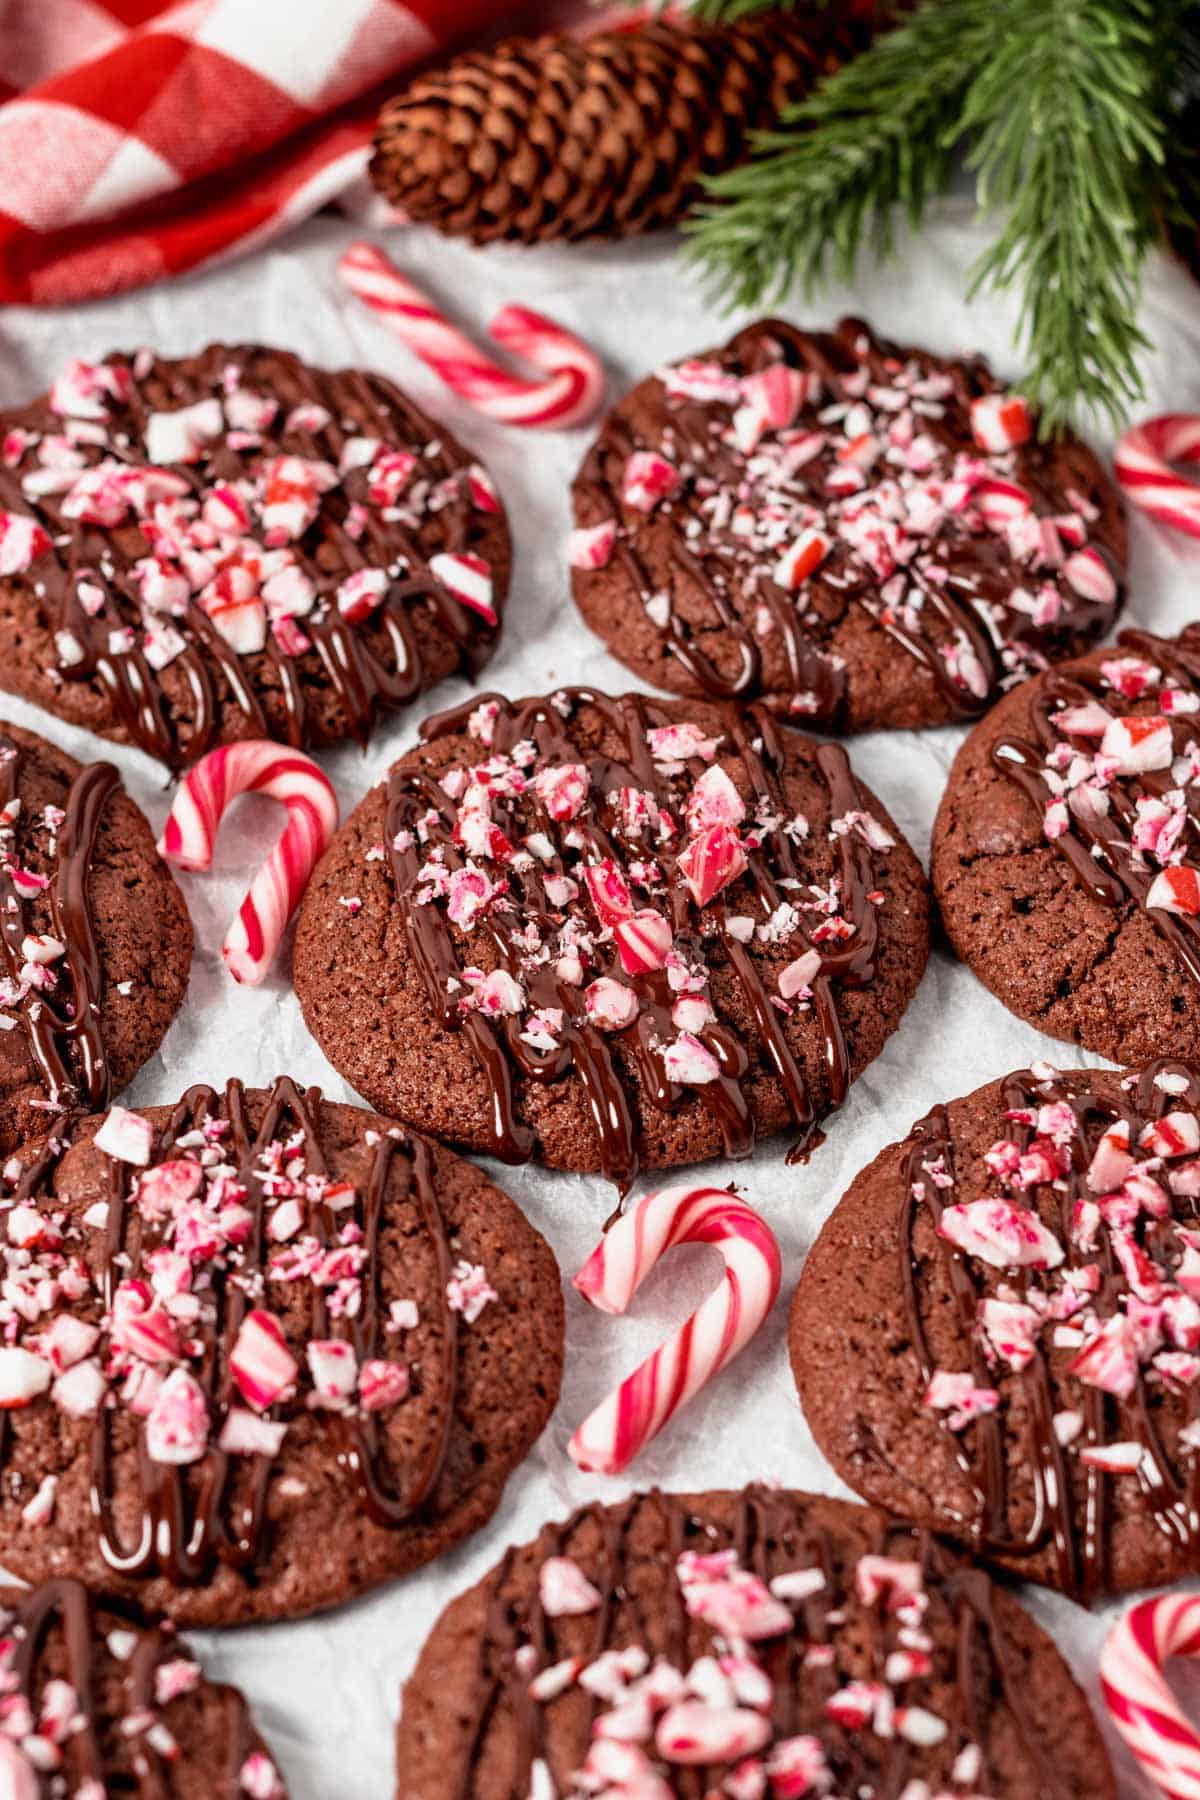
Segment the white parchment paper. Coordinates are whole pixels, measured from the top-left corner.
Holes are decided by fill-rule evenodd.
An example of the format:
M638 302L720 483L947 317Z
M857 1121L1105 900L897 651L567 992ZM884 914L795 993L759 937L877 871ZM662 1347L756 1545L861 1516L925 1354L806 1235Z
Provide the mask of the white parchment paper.
M692 1308L714 1279L708 1252L681 1250L649 1281L625 1320L605 1319L568 1290L568 1355L562 1402L539 1447L512 1479L492 1526L436 1564L362 1602L304 1623L198 1636L207 1669L247 1690L297 1800L378 1800L394 1791L392 1733L401 1687L441 1606L490 1567L505 1547L597 1493L616 1501L634 1485L705 1488L763 1478L830 1492L843 1491L810 1440L788 1371L784 1340L787 1305L808 1246L855 1173L931 1106L1043 1055L1072 1067L1088 1059L1019 1023L943 950L936 950L916 1000L882 1056L862 1077L809 1167L786 1168L783 1139L766 1143L749 1164L709 1167L705 1179L735 1181L778 1231L785 1255L784 1290L774 1316L740 1360L694 1402L621 1481L580 1476L564 1453L571 1431L592 1405ZM326 365L367 364L389 374L487 461L507 505L517 553L502 645L484 679L513 697L582 678L618 692L634 682L585 629L570 601L564 564L569 485L588 433L528 433L491 425L462 406L337 284L333 264L354 228L325 217L259 256L145 292L62 312L9 308L0 321L0 404L37 393L65 359L150 344L167 355L196 351L212 339L271 341ZM720 342L749 315L723 319L678 262L670 236L631 246L475 250L414 229L392 228L387 247L467 328L479 334L503 302L524 300L578 331L604 355L614 396L660 363ZM279 817L269 802L244 798L223 829L217 874L182 877L198 946L186 1008L132 1090L133 1104L170 1103L194 1080L267 1082L280 1072L323 1085L330 1098L355 1099L308 1035L288 981L288 952L262 989L237 989L220 964L219 942ZM1015 304L962 301L966 272L985 241L966 201L950 203L888 269L865 267L853 287L779 309L798 322L825 324L846 309L863 313L883 332L949 352L977 348L1015 375ZM1200 307L1195 284L1162 259L1151 264L1143 305L1151 411L1200 409ZM932 818L961 730L862 737L851 746L856 765L926 860ZM600 1177L493 1169L552 1242L566 1280L592 1249L613 1197ZM1130 620L1171 632L1199 613L1200 549L1135 517ZM138 752L115 749L1 694L0 714L46 734L79 757L111 756L157 832L170 802L162 771ZM352 747L322 757L346 813L414 737L420 711L385 723L365 756ZM1060 1598L1032 1592L1029 1599L1095 1697L1094 1662L1110 1612L1090 1614ZM457 680L427 696L430 711L466 696ZM1127 1796L1149 1792L1127 1771Z

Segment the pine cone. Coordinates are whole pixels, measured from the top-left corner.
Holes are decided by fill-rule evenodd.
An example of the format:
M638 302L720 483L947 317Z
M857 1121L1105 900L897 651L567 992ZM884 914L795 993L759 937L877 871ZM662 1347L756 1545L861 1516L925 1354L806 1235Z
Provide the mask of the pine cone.
M775 125L781 112L864 44L868 27L839 7L822 14L766 13L723 28L659 20L638 29L602 33L581 41L567 36L514 38L488 51L469 52L416 80L382 109L370 172L376 187L412 220L482 243L504 238L524 242L635 234L679 219L698 195L701 178L729 168L746 155L750 131Z

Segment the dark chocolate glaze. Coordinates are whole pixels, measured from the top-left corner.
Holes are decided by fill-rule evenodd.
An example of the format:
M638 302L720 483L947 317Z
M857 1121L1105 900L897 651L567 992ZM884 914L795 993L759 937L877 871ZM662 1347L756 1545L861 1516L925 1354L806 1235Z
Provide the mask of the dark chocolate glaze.
M263 1189L252 1173L263 1149L281 1134L302 1133L309 1172L328 1173L321 1146L321 1092L281 1077L274 1083L259 1130L251 1130L243 1085L231 1080L221 1097L210 1087L197 1085L187 1092L155 1139L150 1166L170 1159L178 1139L208 1118L225 1118L230 1128L222 1146L236 1170L255 1220L235 1273L216 1283L217 1324L205 1327L205 1350L192 1372L203 1387L214 1425L204 1459L187 1468L152 1462L140 1427L137 1454L141 1512L135 1536L125 1538L116 1520L118 1494L110 1442L113 1415L101 1408L94 1421L91 1504L103 1557L115 1574L134 1579L162 1573L178 1586L205 1582L218 1560L251 1571L264 1551L267 1534L266 1502L274 1464L270 1456L233 1457L216 1447L220 1421L237 1398L228 1358L243 1319L255 1302L252 1276L265 1270L267 1247ZM397 1170L403 1170L439 1263L439 1290L444 1298L452 1263L433 1179L432 1153L424 1140L382 1133L357 1217L365 1237L364 1304L356 1318L331 1316L321 1290L313 1288L311 1338L348 1338L359 1362L383 1354L378 1290L378 1246L386 1191ZM443 1300L438 1378L444 1407L442 1428L419 1465L404 1472L403 1490L397 1490L386 1467L377 1420L330 1414L327 1427L340 1436L339 1462L352 1474L363 1509L376 1524L397 1527L420 1513L433 1497L444 1467L454 1418L458 1378L457 1316ZM107 1232L103 1263L102 1303L107 1312L119 1282L138 1277L145 1260L162 1242L156 1225L143 1219L130 1200L130 1166L110 1158ZM64 1134L24 1173L15 1198L36 1200L50 1191L53 1169L68 1145ZM333 1238L346 1216L309 1201L304 1231L323 1245ZM248 1496L234 1497L237 1464L252 1470ZM7 1443L0 1431L0 1464Z
M523 975L513 932L531 917L548 925L554 912L545 893L542 868L510 875L517 910L492 914L487 923L501 967L524 979L533 1006L561 1008L565 1017L562 1041L551 1051L536 1050L521 1039L520 1021L460 1012L446 984L462 972L446 918L434 904L419 904L414 897L422 855L416 847L396 849L396 837L432 808L441 816L422 849L438 846L451 870L464 860L451 838L457 811L433 776L398 765L389 777L386 830L395 886L411 950L439 1024L464 1033L490 1089L493 1154L510 1163L526 1161L534 1151L534 1135L518 1116L513 1077L549 1084L575 1071L586 1089L599 1139L603 1172L627 1193L639 1169L635 1106L613 1050L618 1045L637 1072L642 1093L651 1105L670 1111L686 1091L668 1076L657 1043L671 1040L671 993L663 973L626 976L615 952L597 972L635 989L641 1006L633 1023L620 1032L602 1034L586 1018L581 990L561 981L550 968ZM606 796L625 785L638 787L666 804L666 788L655 767L647 732L676 718L651 698L633 694L613 698L584 687L516 702L492 693L430 718L421 728L424 742L459 734L477 705L498 705L492 749L503 753L528 737L550 763L587 762L592 790ZM872 851L852 833L838 838L843 913L857 928L845 943L821 945L821 970L812 982L813 1002L823 1033L831 1109L844 1102L852 1067L836 1006L836 986L865 987L874 979L878 937L877 912L866 896L875 888ZM755 1020L765 1058L785 1091L799 1135L793 1156L811 1148L820 1122L810 1093L752 958L728 929L726 907L718 901L705 908ZM718 1122L728 1156L745 1158L754 1150L755 1132L746 1083L751 1060L735 1035L718 1021L697 1034L720 1065L720 1078L694 1090ZM786 814L780 781L785 749L778 725L764 707L723 709L725 732L748 774L756 799ZM760 850L748 850L748 874L764 919L786 898L778 882L799 877L789 840L777 830ZM844 749L825 743L816 748L816 766L830 793L833 818L862 805L862 797ZM621 760L585 756L570 741L570 716L581 707L596 709L625 745ZM667 905L677 944L704 957L697 910L680 875L670 876ZM623 852L591 808L570 823L600 860ZM545 874L562 872L561 828L539 807L535 824L557 847ZM802 929L797 954L811 947ZM706 766L694 758L693 777Z
M1110 626L1118 607L1085 600L1060 580L1062 611L1053 629L1038 628L1010 600L1025 578L1000 537L993 533L963 531L935 539L936 561L948 571L945 583L928 580L913 563L902 572L922 592L921 629L910 630L880 596L881 581L836 533L829 555L805 584L811 612L819 617L823 598L858 606L929 673L953 718L976 718L994 702L1009 672L1000 652L1011 643L1042 668L1048 650L1061 653L1077 634L1097 638ZM741 665L733 678L722 677L673 603L672 587L657 584L626 531L619 531L613 553L642 604L663 596L671 607L661 631L668 649L703 692L717 699L752 698L762 693L762 656L750 623L754 605L740 601L739 539L730 529L716 530L701 510L697 479L733 496L747 483L744 456L712 431L713 416L705 403L683 397L670 401L669 424L685 477L670 501L671 556L682 578L694 584L738 650ZM847 317L830 333L804 331L776 318L739 332L712 360L742 376L779 361L820 376L826 392L798 421L819 429L817 413L841 395L843 380L866 366L876 384L888 385L903 362L915 361L925 373L949 374L955 387L943 417L922 416L922 429L950 453L973 450L969 413L971 401L1000 387L983 358L951 363L922 350L882 341L861 318ZM769 697L773 708L787 710L794 696L806 694L805 718L835 726L844 722L848 674L821 646L793 596L760 567L751 576L752 600L767 605L785 646L792 692ZM1065 489L1073 486L1088 493L1095 483L1090 453L1070 439L1020 450L1017 476L1039 511L1053 516L1071 510ZM585 521L621 515L619 496L625 459L636 449L661 449L636 438L622 416L613 414L588 454L575 483ZM825 482L836 460L828 447L792 473L784 492L797 504L828 505ZM978 697L954 680L938 647L962 633L984 671L988 691ZM1101 516L1090 539L1119 584L1123 582L1115 501L1100 493ZM694 541L685 537L689 520L698 527Z
M975 1517L957 1521L981 1551L1018 1562L1053 1547L1059 1587L1087 1600L1109 1586L1106 1492L1109 1474L1065 1455L1052 1427L1056 1405L1051 1375L1040 1342L1029 1365L1012 1375L1027 1397L1032 1425L1032 1462L1035 1504L1028 1528L1019 1531L1010 1524L1009 1473L1001 1414L982 1414L973 1423L973 1448L951 1433L959 1464L975 1486ZM1143 1125L1179 1104L1179 1098L1155 1086L1155 1075L1165 1071L1187 1079L1186 1104L1200 1108L1200 1075L1184 1064L1163 1059L1142 1070L1128 1099L1116 1105L1096 1092L1086 1071L1038 1077L1028 1070L1011 1076L1004 1087L1006 1112L1064 1100L1075 1112L1081 1129L1072 1143L1072 1167L1064 1180L1040 1190L1047 1198L1039 1212L1066 1250L1066 1266L1100 1258L1103 1282L1091 1303L1102 1318L1116 1314L1127 1285L1105 1232L1099 1250L1080 1257L1070 1231L1074 1205L1088 1196L1086 1174L1100 1137L1116 1119L1126 1120L1134 1144ZM1081 1444L1098 1445L1135 1439L1148 1451L1152 1471L1139 1475L1148 1510L1159 1530L1186 1546L1193 1558L1200 1552L1200 1465L1194 1457L1180 1468L1169 1458L1148 1405L1142 1370L1127 1401L1080 1381L1077 1385L1085 1422ZM925 1382L935 1373L920 1306L913 1233L919 1211L926 1208L936 1228L945 1207L956 1203L955 1185L938 1187L925 1172L940 1160L953 1181L954 1155L947 1109L939 1105L913 1129L900 1208L900 1272L909 1330ZM975 1321L980 1294L968 1259L939 1234L937 1240L978 1385L993 1385ZM1173 1215L1153 1225L1156 1256L1182 1251L1176 1229L1198 1222L1188 1202L1175 1198ZM1023 1150L1032 1136L1030 1127L1010 1120L1006 1135ZM1022 1298L1029 1284L1026 1269L1007 1269L1004 1277ZM1200 1417L1200 1392L1188 1388L1188 1420Z
M731 1537L676 1497L654 1490L608 1508L593 1502L562 1523L544 1526L535 1546L538 1560L570 1556L582 1527L599 1532L603 1547L599 1564L592 1553L579 1564L602 1595L585 1660L593 1660L606 1650L661 1639L666 1659L683 1672L712 1646L708 1628L689 1617L673 1567L681 1552L735 1548L741 1565L767 1582L794 1569L822 1568L827 1588L800 1604L791 1634L753 1647L773 1684L772 1720L777 1741L814 1726L800 1717L801 1697L816 1712L841 1684L837 1668L805 1665L805 1652L835 1637L841 1608L855 1600L854 1557L847 1558L831 1531L806 1517L805 1497L754 1485L739 1496ZM541 1606L536 1582L512 1583L513 1551L509 1551L490 1579L485 1629L480 1638L471 1732L457 1777L456 1800L473 1800L492 1721L504 1711L516 1724L517 1753L504 1800L527 1800L534 1762L545 1759L560 1793L585 1757L598 1707L594 1700L565 1747L561 1728L550 1745L546 1726L554 1704L538 1705L529 1697L529 1674L518 1655L527 1646L536 1654L536 1669L551 1668L566 1652L556 1641L556 1623ZM1030 1760L1042 1775L1038 1794L1069 1800L1041 1746L1026 1730L1019 1688L1009 1663L986 1574L966 1566L930 1534L864 1510L874 1538L873 1552L921 1563L927 1588L939 1590L956 1626L955 1715L950 1722L953 1750L986 1743L985 1724L999 1697L1011 1713ZM888 1742L884 1767L865 1747L874 1734L841 1732L827 1722L820 1734L838 1795L871 1794L875 1800L897 1800L919 1769L919 1754L899 1736ZM653 1619L648 1620L631 1580L630 1533L650 1515L658 1517L665 1579ZM671 1766L669 1787L680 1800L706 1800L728 1772L723 1767ZM907 1704L921 1705L921 1680L906 1685ZM986 1765L974 1785L987 1791Z
M1144 911L1192 980L1200 984L1200 920L1145 906L1156 872L1135 852L1131 839L1138 793L1160 797L1175 787L1170 768L1116 779L1107 788L1112 806L1105 816L1092 822L1069 811L1069 827L1051 842L1089 896L1108 909L1118 909L1131 902ZM1098 699L1110 704L1113 697L1098 676L1086 671L1049 673L1033 705L1034 744L1017 737L1001 739L992 750L993 761L1036 806L1039 816L1053 795L1041 772L1047 753L1070 736L1055 724L1056 711ZM1191 626L1175 642L1132 629L1119 634L1120 649L1146 659L1189 691L1200 694L1200 628ZM1177 756L1197 734L1197 714L1179 714L1169 719ZM1194 784L1184 792L1193 829L1200 834L1200 793ZM1152 711L1156 688L1143 696ZM1139 703L1128 707L1133 714L1147 709Z
M88 764L73 781L56 838L56 855L47 893L52 933L65 947L65 954L52 966L59 982L53 994L31 989L15 1009L52 1107L96 1111L108 1104L109 1071L101 1027L102 974L89 903L89 879L98 831L107 803L120 786L117 770L108 763ZM20 898L4 856L0 863L0 942L5 973L15 981L24 961L20 945L29 931L27 904ZM0 731L0 809L20 796L20 750ZM19 844L23 824L18 816L12 842ZM8 854L20 866L16 849Z
M23 577L51 618L51 630L67 629L84 651L81 661L59 671L64 682L89 682L107 694L115 719L132 742L175 769L194 761L228 735L250 738L277 735L296 748L314 742L312 696L319 687L333 692L349 734L365 742L381 709L403 705L430 683L412 621L420 610L456 648L460 667L473 675L488 661L497 633L432 575L418 532L366 504L362 536L355 539L345 528L349 504L366 496L366 473L352 469L323 501L317 518L291 548L328 607L301 620L312 647L297 658L284 654L270 633L264 651L240 656L194 600L176 625L187 647L166 670L155 672L138 647L114 648L111 636L141 617L134 566L151 548L135 524L107 529L63 517L60 494L31 499L20 486L33 461L28 453L14 468L0 462L0 509L37 517L54 544ZM349 435L375 436L392 449L438 444L423 465L434 479L452 484L454 494L438 511L436 552L475 550L480 540L466 466L439 442L439 432L390 382L374 374L314 370L286 352L214 344L194 358L172 361L156 358L133 384L127 404L112 401L109 440L102 447L82 446L93 462L108 454L135 466L146 461L141 442L150 412L180 408L222 393L222 371L231 363L244 368L247 386L280 400L278 420L243 450L216 439L199 463L170 466L198 491L212 482L241 480L278 452L337 462ZM369 625L351 624L332 599L345 577L365 567L398 570ZM5 416L5 427L54 434L63 423L43 399ZM286 412L305 403L321 404L332 417L319 431L283 429ZM104 607L93 617L81 604L76 586L81 578L104 589ZM235 732L227 732L221 715L230 709L239 717ZM113 356L111 366L132 370L131 358Z
M17 1692L32 1705L35 1713L40 1674L39 1663L48 1637L56 1625L61 1629L67 1660L65 1677L75 1691L83 1727L68 1739L65 1765L73 1782L91 1779L108 1791L135 1792L145 1800L168 1800L174 1789L167 1764L146 1733L137 1734L136 1747L119 1774L107 1765L96 1708L97 1626L88 1589L74 1578L62 1578L33 1589L0 1589L0 1611L9 1617L8 1633L17 1640L12 1665ZM107 1600L108 1628L129 1629L138 1640L126 1668L125 1689L126 1717L157 1709L154 1678L160 1664L187 1654L172 1632L131 1620L127 1623ZM249 1753L260 1745L243 1695L231 1686L206 1684L208 1694L218 1700L225 1714L227 1752L223 1769L211 1772L214 1795L234 1800L243 1791L238 1777ZM47 1773L39 1783L47 1797L58 1792L57 1777Z

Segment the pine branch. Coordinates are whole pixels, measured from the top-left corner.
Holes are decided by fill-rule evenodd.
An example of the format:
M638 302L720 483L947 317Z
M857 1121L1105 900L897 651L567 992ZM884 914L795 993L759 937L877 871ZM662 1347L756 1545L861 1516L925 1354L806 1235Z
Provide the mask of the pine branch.
M1163 162L1173 109L1168 97L1175 49L1200 42L1197 0L927 0L915 15L825 82L772 133L760 136L751 163L710 183L711 200L694 216L690 252L728 299L751 304L799 285L808 293L829 274L847 277L861 252L890 253L897 212L918 224L930 199L946 185L958 145L971 144L982 206L1006 209L1000 236L975 273L974 286L1023 287L1022 326L1030 357L1027 389L1052 429L1079 403L1119 415L1140 391L1136 359L1144 341L1135 321L1144 254L1169 209L1188 208L1186 161Z
M1065 422L1079 403L1119 417L1142 392L1135 359L1147 342L1136 323L1143 259L1156 230L1154 201L1163 161L1164 118L1155 106L1155 0L1009 0L1009 19L969 91L960 129L975 141L969 160L977 172L980 204L1007 213L1000 236L975 269L971 288L1022 286L1021 327L1030 349L1026 389L1041 409L1047 430Z
M879 39L788 114L782 128L758 137L752 162L709 183L713 200L698 209L690 252L729 300L746 304L786 291L796 280L809 292L828 274L847 275L865 244L886 255L892 246L895 209L902 208L915 226L931 198L945 187L951 170L953 137L968 87L995 32L995 0L935 0L902 26Z

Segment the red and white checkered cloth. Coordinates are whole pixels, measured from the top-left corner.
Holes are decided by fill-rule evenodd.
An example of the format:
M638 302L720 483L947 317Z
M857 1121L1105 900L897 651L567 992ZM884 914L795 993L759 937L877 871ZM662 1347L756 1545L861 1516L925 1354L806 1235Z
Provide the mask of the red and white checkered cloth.
M245 249L315 211L362 174L379 101L397 75L481 25L502 21L513 9L502 0L105 0L0 0L0 302L64 303L138 286Z

